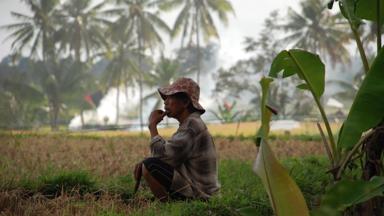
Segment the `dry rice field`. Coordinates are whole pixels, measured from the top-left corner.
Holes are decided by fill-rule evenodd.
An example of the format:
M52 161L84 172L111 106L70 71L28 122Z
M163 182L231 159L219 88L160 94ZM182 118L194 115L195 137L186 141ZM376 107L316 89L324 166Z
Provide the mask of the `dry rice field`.
M28 136L23 137L8 135L4 135L0 137L0 153L2 161L1 168L1 175L6 176L14 176L16 179L20 176L29 176L34 177L34 174L41 173L48 165L56 168L73 170L80 169L84 169L102 177L109 177L117 175L123 175L132 170L133 165L141 159L145 157L149 156L149 137L139 137L127 136L109 137L101 138L81 137L62 135ZM218 137L214 139L216 147L220 160L226 159L243 160L254 160L256 153L256 148L251 139L242 140ZM269 142L275 154L279 158L292 157L298 157L310 155L321 155L325 153L321 141L296 141L298 140L285 141L276 139Z
M159 205L155 202L147 202L148 194L128 202L120 198L115 194L106 192L101 196L96 198L93 194L79 197L63 194L57 198L49 199L40 194L29 194L18 186L25 179L37 179L42 175L59 170L84 170L97 178L101 182L124 176L129 176L135 163L149 155L149 138L147 134L137 135L137 133L121 131L93 132L64 132L54 133L26 131L9 131L0 133L0 215L114 215L107 212L118 212L122 215L132 214L141 215L136 209L144 209L152 205ZM210 127L212 132L220 161L226 160L253 161L256 154L256 148L251 139L244 139L236 138L234 131L238 127L235 123L231 125ZM324 150L321 141L286 140L275 139L270 141L270 145L278 158L297 157L312 155L324 155ZM254 135L256 123L242 123L239 127L237 135ZM169 136L175 128L160 129L160 133ZM272 132L284 134L284 131ZM232 137L223 137L223 133ZM292 134L299 134L302 132L294 132ZM106 214L99 214L106 210ZM316 132L307 132L311 135Z

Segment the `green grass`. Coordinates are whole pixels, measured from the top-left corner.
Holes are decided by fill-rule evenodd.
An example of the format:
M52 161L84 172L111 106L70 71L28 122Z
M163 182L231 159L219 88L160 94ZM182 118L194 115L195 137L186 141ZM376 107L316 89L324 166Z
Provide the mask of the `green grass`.
M21 138L24 137L35 137L56 136L60 137L65 136L85 138L91 138L95 139L109 137L149 137L149 132L145 130L143 134L139 131L111 130L101 131L70 131L66 128L63 128L59 131L53 132L48 128L44 128L39 130L8 130L0 129L0 136L9 136L9 135ZM259 121L254 122L241 122L240 124L236 123L214 124L207 124L208 129L214 137L219 137L238 138L242 140L252 139L260 125ZM284 140L293 139L306 141L315 140L320 140L320 135L315 122L309 122L303 121L298 128L287 130L272 130L270 133L270 139L275 137ZM171 127L159 128L159 133L165 137L169 137L176 131L177 127L173 126ZM338 131L341 125L340 123L331 123L332 130L334 133Z
M238 209L246 207L250 207L257 209L258 215L272 215L273 213L269 203L268 196L259 179L252 171L252 166L251 162L242 162L234 160L221 161L220 168L220 180L222 187L220 196L215 197L208 202L195 201L189 202L169 203L165 205L157 203L149 207L144 211L140 209L132 215L194 215L198 216L203 215L238 215ZM309 206L311 208L316 206L320 194L322 194L330 178L324 173L328 166L328 161L322 157L307 157L301 159L300 158L283 160L283 164L291 174L303 192Z
M76 132L61 131L57 132L15 132L1 131L0 129L0 136L7 136L19 139L26 138L36 138L49 137L58 139L62 139L63 137L77 139L81 140L86 139L101 140L106 138L111 139L134 138L145 138L149 139L149 135L147 133L139 134L132 134L125 132L125 133L120 131L114 132L113 131L85 132L80 133ZM270 134L269 140L278 140L287 141L291 140L302 141L322 141L320 134L288 134L278 133L276 134ZM237 140L244 141L251 140L251 141L255 139L255 134L249 135L240 134L236 135L228 133L228 135L216 134L213 135L214 138L225 138L230 141Z
M138 194L133 197L132 193L134 182L131 175L118 176L107 179L99 179L88 172L84 171L59 170L51 169L45 173L34 179L21 179L14 187L29 191L30 196L40 193L49 198L60 196L63 192L67 195L72 196L74 191L80 196L80 200L75 204L76 208L85 208L87 204L81 202L81 197L89 193L99 195L103 193L107 193L117 197L125 202L125 205L132 207L131 215L194 215L198 216L205 215L239 215L238 209L246 207L257 208L259 215L269 215L273 214L269 202L268 197L258 177L252 172L252 161L228 160L221 160L219 167L219 179L222 187L220 195L214 197L207 202L201 201L192 201L160 203L151 199L152 195L147 188L139 190ZM327 158L319 157L307 157L303 158L293 158L282 160L283 164L287 169L298 184L304 195L310 208L315 207L320 194L322 194L325 186L329 180L329 176L325 172L328 166ZM121 210L110 207L101 207L97 211L97 215L113 216L116 215L124 215ZM145 205L141 204L136 200L144 200ZM5 187L1 190L7 190Z
M92 178L87 172L83 171L64 171L53 175L41 176L39 180L40 183L37 189L37 191L41 193L47 197L56 197L62 195L62 193L71 194L77 193L81 195L91 192L95 191L95 182Z

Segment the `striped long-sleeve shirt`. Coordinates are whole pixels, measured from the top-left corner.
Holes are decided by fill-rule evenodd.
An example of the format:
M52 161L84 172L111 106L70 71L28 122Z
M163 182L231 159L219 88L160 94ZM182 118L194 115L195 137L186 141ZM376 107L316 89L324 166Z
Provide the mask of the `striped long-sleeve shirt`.
M158 157L175 168L174 176L172 181L171 190L176 191L187 197L207 199L215 193L219 191L220 185L218 181L217 170L217 156L215 146L212 138L206 126L200 117L200 113L196 112L189 115L187 119L181 124L175 134L170 139L166 141L159 135L152 138L150 148L153 157Z

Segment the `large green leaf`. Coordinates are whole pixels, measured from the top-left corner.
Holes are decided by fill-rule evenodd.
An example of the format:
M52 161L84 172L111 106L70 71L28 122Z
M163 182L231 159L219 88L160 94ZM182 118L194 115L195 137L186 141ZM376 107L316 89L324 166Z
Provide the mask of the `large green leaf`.
M370 181L358 180L348 180L344 179L338 182L329 189L323 197L321 204L322 208L327 208L334 209L340 212L351 206L364 202L374 197L384 195L384 177L374 176Z
M260 82L262 89L262 98L261 102L262 118L262 124L258 136L261 136L259 140L260 142L260 148L254 166L254 171L261 179L263 184L266 189L270 199L271 204L277 216L288 215L300 215L304 216L309 214L307 206L303 196L300 190L296 184L288 174L288 173L282 166L275 157L266 140L269 131L269 127L272 111L266 107L266 103L268 95L269 86L272 81L272 78L263 78Z
M298 85L297 88L302 89L309 90L312 94L320 112L326 126L327 132L332 150L333 153L336 153L336 146L332 131L323 107L321 104L320 99L324 91L325 83L325 67L318 55L303 50L295 49L290 50L285 50L281 52L277 55L272 63L269 75L273 77L277 77L282 70L283 74L283 77L293 76L291 75L297 74L300 79L304 81L304 83ZM338 158L337 154L335 158Z
M351 28L355 29L359 29L358 28L362 22L361 18L356 15L356 0L340 0L339 3L340 10L342 14L349 22L351 26Z
M338 147L350 149L357 143L363 133L379 124L384 118L384 54L384 49L381 49L380 53L375 59L370 69L362 83L358 91L347 118L343 125L342 129L339 134Z
M377 1L380 1L380 19L382 24L384 20L384 0L358 0L356 4L356 16L360 17L360 18L372 21L377 21Z
M288 216L294 215L298 215L302 216L309 215L308 209L304 198L300 190L296 184L275 157L273 153L265 139L262 139L261 146L256 160L254 166L254 170L259 177L261 178L262 182L268 193L270 200L272 206L276 215L279 216L287 215Z
M269 75L272 77L277 77L280 72L283 71L283 77L287 77L296 74L302 79L305 83L296 86L301 89L307 89L311 90L316 97L320 98L324 91L325 75L325 69L324 65L320 59L319 56L303 50L293 49L291 50L285 50L279 53L274 60L271 66Z

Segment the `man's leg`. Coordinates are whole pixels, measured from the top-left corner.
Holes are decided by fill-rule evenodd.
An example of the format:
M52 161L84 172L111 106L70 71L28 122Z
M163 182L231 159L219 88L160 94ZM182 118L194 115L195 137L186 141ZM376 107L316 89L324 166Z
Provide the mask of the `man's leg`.
M169 197L169 193L173 178L174 168L168 164L155 157L144 159L142 167L142 173L144 178L151 190L155 197L162 201L166 201Z
M168 199L168 193L163 185L162 185L153 177L152 176L146 168L144 164L142 166L143 176L145 180L150 188L155 197L159 199L161 201L167 201Z

